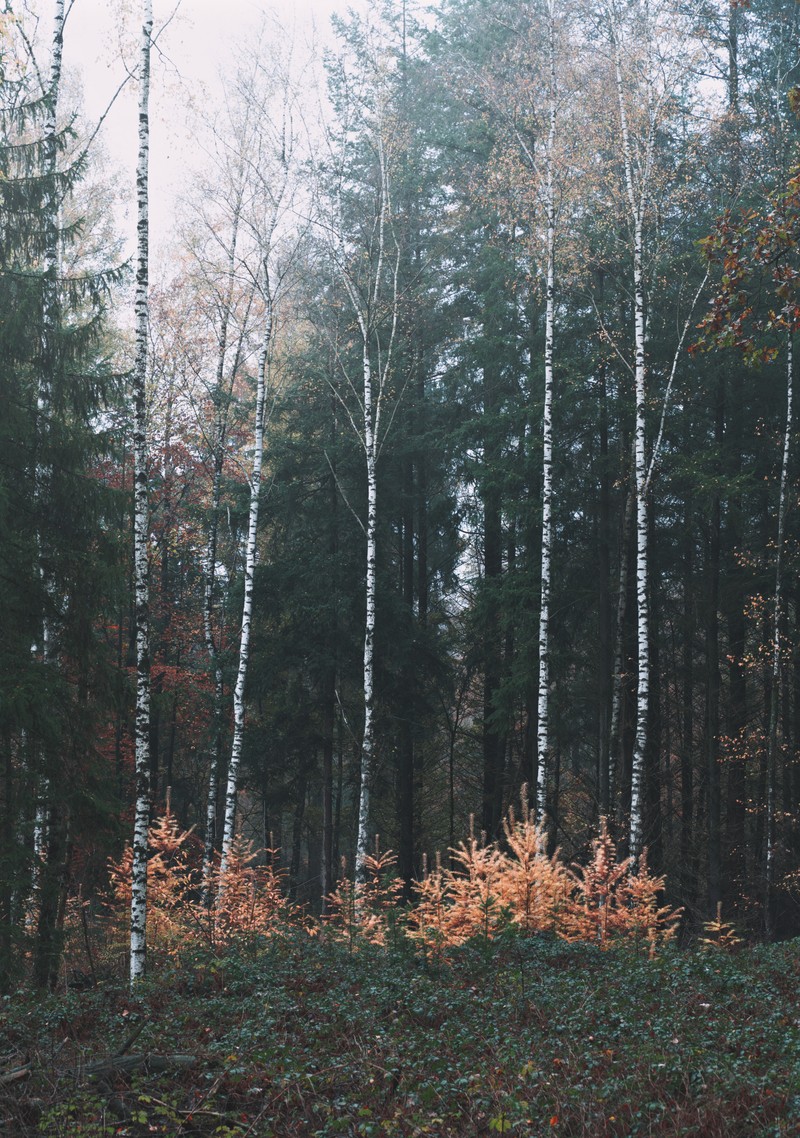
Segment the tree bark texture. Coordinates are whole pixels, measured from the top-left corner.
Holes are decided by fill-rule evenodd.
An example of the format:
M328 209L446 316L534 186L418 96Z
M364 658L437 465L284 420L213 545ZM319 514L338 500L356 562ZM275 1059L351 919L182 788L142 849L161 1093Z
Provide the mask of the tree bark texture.
M137 258L135 308L136 355L133 377L134 421L134 572L137 688L135 734L136 793L133 851L130 937L130 980L132 986L144 976L146 966L147 850L150 807L150 684L148 542L149 519L148 490L147 400L146 396L149 320L149 210L148 203L150 58L153 20L151 0L144 0L140 47L138 132L139 144L136 178L137 208Z

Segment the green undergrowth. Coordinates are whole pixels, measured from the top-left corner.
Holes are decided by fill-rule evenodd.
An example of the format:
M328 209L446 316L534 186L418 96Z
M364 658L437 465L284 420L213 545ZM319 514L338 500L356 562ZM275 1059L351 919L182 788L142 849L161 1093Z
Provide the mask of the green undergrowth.
M431 969L403 949L365 947L352 954L341 944L298 936L240 956L186 958L142 985L134 999L116 983L42 999L23 992L5 1000L0 1018L0 1051L30 1063L30 1075L0 1087L0 1133L66 1138L79 1135L257 1136L263 1138L435 1135L450 1138L500 1134L542 1136L696 1135L700 1138L800 1134L800 942L753 948L731 954L670 950L650 961L625 949L603 953L590 945L538 938L462 946L450 964ZM173 1070L87 1074L88 1065L124 1050L127 1055L188 1056Z

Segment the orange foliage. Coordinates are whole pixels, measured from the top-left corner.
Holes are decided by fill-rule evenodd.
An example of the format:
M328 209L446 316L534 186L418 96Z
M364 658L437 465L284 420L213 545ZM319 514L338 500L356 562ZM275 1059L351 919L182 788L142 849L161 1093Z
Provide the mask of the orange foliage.
M276 850L264 851L270 856L266 866L253 866L252 862L257 855L248 844L237 838L230 849L224 881L220 876L218 862L212 874L211 895L217 899L213 911L213 927L209 924L209 931L216 945L225 945L243 937L270 936L278 935L286 929L289 919L297 914L296 907L289 902L283 890L283 874L275 869Z
M266 866L252 866L257 853L239 839L233 844L223 882L216 864L205 890L201 889L198 846L189 841L192 831L182 831L169 810L151 825L148 836L149 854L147 870L148 953L176 955L186 946L203 944L220 948L240 939L274 935L287 927L288 921L297 912L283 893L281 875L274 867L274 851L267 851L271 862ZM130 908L132 849L127 845L120 860L109 864L114 916L123 917ZM207 906L202 899L204 892L217 901Z
M147 866L147 930L149 951L172 954L177 951L193 924L193 915L186 906L194 885L190 848L187 843L192 831L181 831L175 818L169 811L152 823L148 835L148 844L151 851ZM127 913L130 908L133 853L131 845L127 845L119 862L109 862L109 873L116 912Z
M559 931L562 913L570 893L570 882L567 872L559 860L558 849L549 857L546 852L547 838L544 826L536 824L523 793L521 821L515 821L513 808L503 825L510 854L505 856L501 881L501 900L510 912L512 921L525 932Z
M510 923L528 934L545 931L559 931L560 915L569 899L570 880L557 855L547 856L545 827L536 824L523 795L522 819L516 820L512 809L504 825L507 851L495 845L480 845L474 836L451 852L457 868L444 870L439 866L415 885L419 902L409 918L408 935L423 945L430 955L442 957L447 946L461 943L475 936L491 939Z
M428 955L444 960L447 949L479 934L489 939L511 924L527 935L551 931L567 940L590 940L605 948L621 940L647 945L650 954L675 935L682 911L658 904L666 879L650 874L644 850L635 868L631 857L620 861L603 819L599 836L592 844L593 856L588 866L570 871L560 863L557 852L548 856L545 828L534 821L523 796L522 819L516 820L511 810L505 825L506 848L478 845L474 837L454 851L456 869L443 870L440 864L415 885L419 902L408 917L408 936L422 945Z
M356 948L363 942L385 947L401 931L431 958L446 961L449 949L476 937L489 941L510 927L527 936L550 932L569 940L589 940L605 949L622 940L647 946L651 955L676 933L681 911L658 905L665 879L650 874L645 850L634 867L631 857L620 860L604 819L587 867L565 868L556 853L548 854L545 828L529 813L524 792L520 819L510 810L504 825L505 844L479 842L473 835L451 852L453 865L445 870L437 857L436 867L414 883L416 903L407 909L402 905L403 882L395 873L396 858L391 851L366 858L364 881L353 882L344 877L329 898L330 912L326 924L332 935ZM199 871L198 845L168 811L150 827L148 873L148 950L173 956L192 943L218 947L240 940L279 935L302 915L285 897L273 850L267 866L253 866L255 853L241 842L234 843L224 881L220 881L218 864L202 890ZM131 847L110 868L115 909L120 916L130 907ZM204 894L215 899L206 905ZM316 929L306 920L309 933Z
M654 956L657 944L666 942L675 935L682 911L658 906L658 895L664 890L665 878L651 875L647 863L647 851L643 850L635 868L632 857L617 861L616 847L608 832L606 820L602 818L600 833L592 843L593 857L586 867L575 866L572 876L577 887L573 901L566 909L563 935L569 940L591 940L606 948L613 939L623 937L640 943L647 942L650 954Z

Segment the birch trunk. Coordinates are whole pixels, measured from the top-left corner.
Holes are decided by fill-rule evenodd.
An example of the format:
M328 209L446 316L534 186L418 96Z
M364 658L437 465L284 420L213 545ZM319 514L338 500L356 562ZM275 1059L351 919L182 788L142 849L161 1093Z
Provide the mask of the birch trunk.
M264 331L258 365L253 466L250 481L250 499L248 532L245 555L244 592L237 676L234 691L234 730L228 772L225 806L225 815L220 868L220 887L222 889L235 836L239 768L241 759L245 720L245 688L249 656L254 576L256 563L256 548L262 469L266 403L272 339L273 310L268 267L265 257L263 294L266 306Z
M548 8L549 28L549 130L545 153L545 203L547 222L546 249L546 304L544 370L542 532L541 555L541 586L539 632L538 722L537 733L537 810L540 821L545 816L547 805L547 780L549 760L549 635L552 539L553 535L552 502L553 493L552 466L553 345L554 335L555 261L556 208L554 185L554 148L556 132L557 100L555 46L555 3L551 0Z
M135 307L136 353L133 381L134 407L134 569L137 682L135 737L136 798L133 851L130 937L130 978L132 986L144 976L146 965L146 924L147 848L150 802L150 750L149 743L150 719L149 592L148 569L148 501L146 383L148 354L149 217L148 205L150 52L153 25L152 0L144 0L140 51L139 144L136 181L137 195L137 261Z
M634 242L635 367L635 390L636 412L635 440L636 524L637 547L636 574L638 662L636 735L633 754L629 848L631 855L637 857L641 849L643 830L643 800L644 770L649 708L649 620L647 587L648 581L648 525L646 491L645 415L646 411L645 370L645 329L642 261L642 225L640 209L636 216Z
M383 404L392 363L399 311L398 284L400 249L392 227L392 209L388 159L379 122L375 139L380 180L375 228L375 262L362 293L352 272L345 241L344 223L341 196L338 201L339 215L336 223L334 255L359 329L362 352L361 424L357 423L346 404L344 408L364 450L367 482L367 517L364 529L366 540L366 603L363 663L364 726L361 758L355 867L355 879L363 881L369 841L370 805L375 749L374 722L374 646L376 611L377 516L377 463L381 444L380 429ZM383 344L376 316L383 309L388 315L389 328ZM388 303L384 298L385 287L384 274L388 268L391 283ZM394 246L391 261L388 246L390 238ZM372 351L376 361L373 367Z
M364 711L364 727L362 749L357 842L356 851L356 871L359 878L363 876L369 841L369 816L374 750L374 644L376 611L377 497L375 417L372 376L368 341L365 336L363 348L363 368L364 440L367 480L366 566L366 607L363 661Z
M626 497L619 549L619 572L612 679L612 703L609 746L609 801L613 802L617 786L617 771L621 772L624 768L622 711L623 701L625 634L625 622L628 605L629 552L634 513L635 491L629 488Z
M652 161L653 134L649 121L644 157L637 187L634 166L633 144L629 127L622 71L620 29L617 13L613 10L611 33L623 156L625 189L633 231L634 356L635 408L634 468L636 496L636 536L637 540L636 575L638 663L636 732L632 768L631 809L629 831L629 850L632 856L638 856L642 844L644 768L649 708L649 620L647 587L648 569L647 468L645 443L646 387L646 334L643 259L643 218Z
M212 750L209 763L206 810L206 820L202 874L204 897L206 901L212 865L216 826L218 783L218 776L222 747L222 726L224 693L223 672L219 658L218 646L213 627L214 605L213 594L217 563L218 517L221 496L221 486L223 466L222 442L217 431L215 440L214 473L212 489L211 521L206 548L203 617L205 643L214 686L212 734Z
M242 196L239 192L233 218L226 279L226 288L222 303L215 387L217 402L212 445L214 462L210 521L206 548L203 611L204 638L214 687L212 739L212 750L209 761L203 867L202 874L204 897L207 904L216 830L219 768L222 752L224 684L222 667L219 658L219 643L214 631L214 589L218 563L217 554L222 480L228 424L228 408L241 354L242 340L240 336L227 390L223 391L228 350L229 330L235 280L237 243Z
M233 695L234 720L225 796L225 810L220 865L220 891L223 887L236 834L236 821L239 775L245 727L245 692L249 657L265 430L272 375L271 371L276 299L292 258L284 262L281 256L281 219L287 208L295 140L292 128L292 91L286 74L275 80L283 102L276 122L273 92L260 88L253 77L241 73L238 87L245 113L245 131L238 140L237 165L242 182L237 184L236 229L246 233L245 250L251 250L254 260L248 270L248 257L237 254L235 234L228 267L228 294L232 297L237 274L242 270L249 278L252 288L246 311L257 294L263 303L261 338L257 364L253 459L249 485L250 495L247 536L245 546L242 616L236 678ZM242 355L247 314L243 322L230 380L232 384ZM220 428L218 453L221 461L226 430ZM254 57L255 75L264 72L263 64ZM218 383L221 379L224 361L222 353L218 365ZM209 806L213 788L209 786Z

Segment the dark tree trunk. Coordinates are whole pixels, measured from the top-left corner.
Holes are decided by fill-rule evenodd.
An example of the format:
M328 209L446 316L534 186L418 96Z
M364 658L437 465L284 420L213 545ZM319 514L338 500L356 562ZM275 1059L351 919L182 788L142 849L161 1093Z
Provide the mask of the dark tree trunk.
M706 659L707 671L706 742L707 774L707 901L709 914L714 915L721 897L721 796L719 750L720 720L719 710L721 681L719 651L719 600L721 525L721 510L720 491L716 490L713 497L709 522L707 581ZM724 381L720 379L717 389L715 420L715 441L718 455L721 451L724 434L724 408L725 400Z
M501 823L505 754L505 738L498 722L498 697L502 676L502 645L498 594L502 570L502 531L501 498L497 484L500 449L497 443L498 426L494 420L498 410L496 376L487 369L484 373L484 413L488 420L484 443L484 480L483 495L484 517L484 547L483 562L485 594L483 716L483 766L482 829L490 841L499 836Z
M63 926L64 898L66 893L69 855L69 814L67 809L53 803L49 812L47 858L40 871L39 909L33 965L33 982L37 988L51 990L57 981L63 946Z
M297 794L293 821L291 861L289 871L290 895L292 900L296 900L300 875L302 848L303 825L304 821L308 782L305 768L298 776L297 785Z
M746 780L747 678L745 655L747 584L744 571L739 562L743 544L743 517L741 493L737 491L731 495L728 507L727 541L729 566L726 576L725 602L728 643L729 710L727 734L730 741L727 768L728 775L726 810L726 890L728 903L735 903L742 896L746 875ZM741 476L743 438L742 403L744 395L741 370L737 368L732 377L730 406L728 416L729 452L729 468L732 485L736 486Z
M414 858L415 828L415 734L414 724L416 719L414 629L414 532L413 515L414 495L413 486L414 480L412 463L409 458L404 464L404 505L401 523L401 589L407 632L401 683L403 699L399 712L398 769L398 813L399 817L398 872L404 881L407 900L411 895L411 883L415 875Z
M695 621L694 570L695 557L694 514L691 498L687 497L684 516L685 520L683 563L682 682L681 686L682 720L680 760L681 782L680 872L682 895L687 905L691 905L696 897L697 885L694 846L694 698L694 655Z

